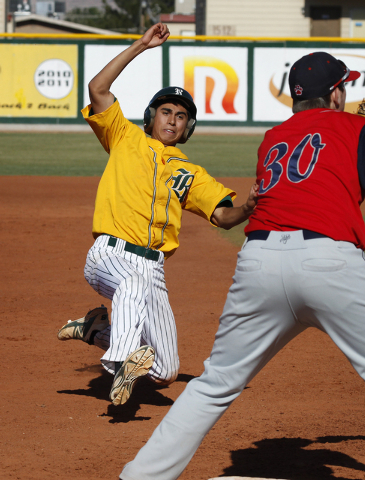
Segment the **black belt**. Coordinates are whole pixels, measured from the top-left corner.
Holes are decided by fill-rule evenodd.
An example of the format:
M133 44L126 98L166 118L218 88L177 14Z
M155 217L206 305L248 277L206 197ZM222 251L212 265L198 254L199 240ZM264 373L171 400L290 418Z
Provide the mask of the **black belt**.
M131 253L135 254L138 256L154 261L158 261L160 256L160 252L155 250L136 245L132 244L128 242L125 242L125 245L124 250ZM114 247L116 245L117 239L118 238L110 236L108 242L108 246Z
M256 240L267 240L268 237L270 233L270 231L264 230L258 230L248 233L247 237L247 241ZM315 239L322 238L328 238L327 236L319 233L308 230L302 229L304 241L305 240Z

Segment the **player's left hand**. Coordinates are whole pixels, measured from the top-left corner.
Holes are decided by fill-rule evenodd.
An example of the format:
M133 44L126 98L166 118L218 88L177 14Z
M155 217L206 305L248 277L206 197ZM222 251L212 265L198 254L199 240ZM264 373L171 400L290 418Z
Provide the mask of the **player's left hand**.
M170 34L168 27L164 24L158 23L149 28L145 33L141 39L144 46L148 48L153 48L162 44L166 41Z
M362 116L365 116L365 97L358 105L357 109L355 113Z
M255 183L251 188L246 203L238 207L217 207L214 211L210 219L213 224L219 227L227 230L247 220L254 210L256 206L258 198L258 192L259 186Z
M258 199L258 195L259 185L255 184L251 187L248 198L246 202L246 205L249 210L253 210L256 206Z

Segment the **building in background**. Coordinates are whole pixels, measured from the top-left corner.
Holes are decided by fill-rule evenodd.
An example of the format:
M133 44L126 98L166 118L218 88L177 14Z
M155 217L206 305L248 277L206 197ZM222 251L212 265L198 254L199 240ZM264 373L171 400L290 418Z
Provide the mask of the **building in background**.
M54 18L62 19L66 12L66 2L63 0L37 0L35 4L35 13L38 15L47 17Z
M8 31L6 23L9 23L11 29L12 18L17 17L24 17L28 15L35 14L41 16L63 20L66 14L76 8L84 9L91 8L95 8L102 10L104 5L102 0L0 0L0 31ZM113 0L107 0L107 3L113 8L119 9Z
M196 35L196 25L195 23L196 19L195 14L184 14L173 13L169 14L160 14L160 22L167 24L171 35L182 36L187 36L187 37Z
M13 22L13 28L16 33L40 33L63 34L87 34L87 33L103 35L115 35L116 31L107 30L81 24L58 19L52 16L46 16L34 14L31 14L27 16L21 16L15 15Z
M324 0L321 6L317 7L318 1L314 0L263 0L229 0L225 2L218 0L175 0L175 10L173 14L161 15L161 21L168 24L172 35L192 35L194 30L196 35L223 36L261 36L272 37L287 36L291 37L324 36L341 36L341 15L349 11L349 4L353 1L360 4L364 0L330 0L327 7ZM342 5L346 5L346 12L342 12ZM317 35L318 30L323 35ZM337 1L337 6L332 4Z
M85 33L108 34L115 34L115 31L108 30L92 27L74 22L70 22L64 21L66 14L76 8L84 9L93 7L102 10L104 4L102 0L0 0L0 31L22 33ZM113 0L107 0L107 3L114 8L118 8Z
M328 36L339 37L365 37L365 0L303 0L250 0L231 0L224 2L220 0L195 0L205 3L205 35L227 36L292 37Z
M12 13L17 12L25 14L30 14L31 12L31 5L29 0L4 0L5 5L8 11L8 13Z
M74 9L77 8L83 9L84 8L90 8L94 7L100 9L104 8L103 7L103 1L101 0L64 0L66 4L66 12L69 12ZM116 8L115 4L112 0L108 0L107 3L114 8Z
M179 14L190 15L195 13L196 1L194 0L175 0L175 13Z
M225 0L175 0L175 11L171 14L165 14L161 11L160 20L168 24L172 35L181 35L188 36L195 35L268 37L309 37L313 36L359 38L365 38L365 0L274 0ZM94 7L100 9L104 8L102 0L0 0L0 29L8 32L12 25L9 16L25 17L34 14L45 17L63 20L66 13L70 12L75 8L85 9ZM113 0L106 0L112 8L118 8ZM147 0L140 0L141 4Z
M43 17L61 19L64 17L66 4L64 0L6 0L8 11L8 25L7 32L13 32L16 28L17 20L26 18L35 14Z
M174 13L166 14L161 13L160 17L160 21L167 24L169 28L171 35L194 36L196 35L196 18L195 14L196 0L175 0L175 6Z
M365 38L365 0L278 0L230 0L223 2L219 0L175 0L175 14L161 15L161 20L167 23L173 35L186 35L185 31L192 31L193 27L188 20L190 15L195 14L195 31L197 35L222 36L283 37L312 37L316 36L327 37Z

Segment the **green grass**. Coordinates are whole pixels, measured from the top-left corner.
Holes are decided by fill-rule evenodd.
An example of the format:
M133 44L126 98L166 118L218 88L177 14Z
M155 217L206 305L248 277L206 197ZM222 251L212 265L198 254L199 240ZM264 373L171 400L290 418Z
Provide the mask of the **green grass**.
M107 161L108 156L93 133L0 133L0 175L10 175L101 176ZM213 177L234 177L255 176L255 169L258 147L264 135L195 135L184 145L180 146L181 150L188 156L191 161L204 167Z
M182 151L187 155L192 162L202 166L214 177L223 177L227 176L234 177L240 177L255 176L256 172L257 152L259 146L263 139L263 135L194 135L186 144L181 146Z
M93 134L81 133L0 133L0 175L35 175L46 176L50 175L61 176L100 176L109 157Z

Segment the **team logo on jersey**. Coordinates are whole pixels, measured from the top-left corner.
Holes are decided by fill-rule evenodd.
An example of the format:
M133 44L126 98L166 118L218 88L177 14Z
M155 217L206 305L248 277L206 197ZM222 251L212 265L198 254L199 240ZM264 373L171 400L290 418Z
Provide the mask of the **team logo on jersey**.
M299 85L295 85L294 90L295 94L298 96L302 95L303 91L303 88Z
M194 175L190 172L180 167L174 174L172 178L173 181L172 188L181 203L184 201L187 195L194 178Z

